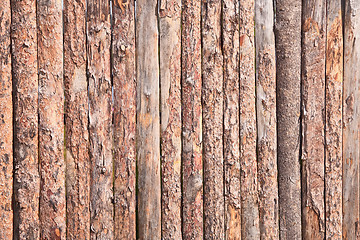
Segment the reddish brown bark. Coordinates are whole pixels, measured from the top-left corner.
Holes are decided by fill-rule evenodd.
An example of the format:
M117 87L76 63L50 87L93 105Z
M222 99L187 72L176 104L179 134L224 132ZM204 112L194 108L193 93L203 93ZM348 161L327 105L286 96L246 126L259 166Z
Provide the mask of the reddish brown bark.
M85 0L78 1L64 0L64 71L65 93L65 113L66 163L66 182L67 204L67 239L82 239L86 240L90 239L90 171L89 148L88 117L88 104L86 70L86 30L85 26L86 16L86 4Z
M182 191L183 197L182 209L183 229L183 239L203 239L203 173L202 150L202 117L201 94L202 79L201 78L201 24L201 1L184 0L182 12L182 159L183 187Z
M125 4L120 1L113 6L112 54L112 66L114 97L114 115L113 119L114 127L114 180L115 218L114 222L115 226L115 239L136 239L136 185L136 144L135 140L136 132L136 92L135 69L135 22L134 1L129 1Z
M2 169L0 173L0 239L13 239L13 218L12 203L13 181L13 117L12 94L11 56L10 39L11 15L10 0L5 0L0 3L0 82L0 165Z
M180 86L181 76L181 0L162 0L159 6L160 56L160 64L161 120L161 140L162 186L162 239L182 239L181 226L181 90Z
M11 1L12 15L12 29L11 33L12 45L12 61L14 92L14 179L14 239L39 239L40 234L39 219L39 198L40 186L38 154L38 93L37 48L36 9L36 0Z

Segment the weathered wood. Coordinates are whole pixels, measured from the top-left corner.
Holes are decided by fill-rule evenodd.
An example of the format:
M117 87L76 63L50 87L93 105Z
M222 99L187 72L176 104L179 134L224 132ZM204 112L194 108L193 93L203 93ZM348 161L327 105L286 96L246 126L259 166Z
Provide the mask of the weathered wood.
M161 120L161 147L162 181L162 239L182 239L181 226L181 90L180 86L181 82L181 0L161 0L159 7L160 56L160 64Z
M160 135L159 96L159 70L158 41L157 0L138 0L136 4L136 29L137 69L136 73L137 81L137 147L138 173L138 233L139 239L161 239L161 196L160 163Z
M182 208L183 230L183 239L203 239L203 171L202 148L202 116L201 93L202 80L201 77L201 1L183 0L182 17L182 163L183 185L182 193L183 197Z
M71 0L64 0L64 72L65 94L65 118L66 166L66 182L67 204L67 239L82 239L86 240L90 239L90 170L89 147L88 118L89 105L88 105L86 65L86 0L75 1Z
M301 193L300 170L299 154L300 142L300 87L301 77L300 73L301 63L301 0L276 0L276 21L275 26L277 81L277 136L279 188L279 199L280 239L301 239Z
M360 45L358 39L360 39L360 22L358 16L360 5L360 1L355 1L345 0L344 27L344 57L343 102L343 239L356 239L360 238L359 219L359 210L360 212L359 201L360 196L359 189L359 169L360 153L359 149L360 141L360 137L359 133L360 123L359 115L360 111L360 70L359 66L360 60Z
M89 116L90 154L91 167L90 174L90 221L91 239L112 239L114 235L114 229L113 214L114 210L113 201L113 166L112 145L113 141L112 134L112 91L110 61L111 28L110 23L110 10L109 1L105 0L89 0L87 3L87 52L88 72Z
M229 0L224 0L222 4L222 11L223 17L222 26L224 69L224 157L224 176L225 210L225 239L239 239L241 236L241 209L240 186L240 148L239 129L240 125L239 112L239 60L240 56L239 35L239 1Z
M12 28L11 32L12 46L12 61L14 92L14 197L14 239L39 239L40 235L39 208L39 200L40 184L38 154L38 85L37 52L36 4L36 0L25 0L23 1L11 0L12 18Z
M326 94L325 99L326 113L325 117L326 123L325 142L326 140L325 151L325 216L326 225L325 227L326 239L342 239L342 94L343 72L343 36L342 19L341 0L327 0L327 24L326 28L327 32L326 41L326 84L325 88Z
M0 80L0 167L1 165L0 177L0 239L13 239L13 215L12 204L13 182L13 116L12 93L12 83L11 60L10 30L11 24L11 15L10 0L5 0L0 3Z
M274 29L274 9L273 2L268 0L257 0L255 4L256 64L256 99L257 121L257 137L258 141L257 148L258 165L259 209L260 235L262 239L279 239L278 196L278 190L277 149L276 118L276 65Z
M302 72L302 80L301 92L302 112L301 116L302 132L301 166L302 168L302 233L304 239L324 239L325 235L325 230L324 181L324 165L325 154L324 139L325 120L324 116L325 106L325 70L326 8L326 0L304 0L302 8Z
M120 1L113 4L112 51L112 69L114 97L114 115L113 119L114 127L114 200L115 217L114 221L115 227L115 239L136 239L136 144L135 140L136 132L136 92L135 69L135 22L134 1L128 1L127 4Z
M257 137L256 120L255 65L255 50L254 27L255 8L254 0L245 0L240 2L240 156L241 178L241 212L242 217L241 221L242 229L241 235L243 239L260 239L259 223L258 192L256 144Z
M209 1L205 0L202 3L202 67L203 85L202 92L203 114L203 145L204 177L204 235L205 239L219 239L224 238L225 223L224 218L224 189L223 142L223 62L221 33L221 10L222 4L221 0L213 0Z

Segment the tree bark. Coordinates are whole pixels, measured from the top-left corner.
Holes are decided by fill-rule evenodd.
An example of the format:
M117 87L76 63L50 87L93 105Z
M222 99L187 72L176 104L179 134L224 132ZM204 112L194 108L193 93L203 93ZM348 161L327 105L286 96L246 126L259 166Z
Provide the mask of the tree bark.
M182 239L181 224L181 90L180 86L181 82L181 0L160 0L159 11L160 16L159 21L160 43L160 69L161 101L161 132L162 194L162 239Z
M135 22L134 1L115 1L113 8L112 55L113 86L114 90L114 162L114 188L115 210L115 239L136 239L136 144L135 140L136 132L136 91L135 68Z
M11 60L10 30L11 24L11 15L10 0L5 0L0 3L0 85L0 165L2 166L2 170L0 173L0 230L0 239L13 239L13 215L12 204L13 182L13 116L12 93L12 83Z
M159 89L158 32L157 9L157 1L138 0L136 4L137 6L136 34L137 64L137 78L138 82L137 89L137 121L138 125L137 130L138 180L138 230L140 239L161 239L161 195L160 162L160 142Z
M38 152L38 91L37 56L36 0L27 0L21 1L11 0L12 16L12 29L11 33L12 45L12 61L14 92L14 196L14 239L39 239L40 235L39 210L39 198L40 186Z
M326 123L325 142L325 203L326 239L342 239L342 150L342 111L343 55L343 38L342 17L341 0L327 0L327 19L326 60L326 77L325 90L326 94L325 99L326 113L325 117Z
M114 229L113 214L114 208L113 203L113 167L112 144L113 140L112 135L112 91L110 61L111 28L110 23L110 10L109 1L105 0L91 0L87 2L87 48L88 70L89 115L90 151L91 170L90 181L90 221L91 239L112 239L114 235Z
M256 99L257 121L257 137L258 141L257 145L258 169L259 203L260 239L279 239L278 194L278 176L277 159L276 108L276 65L274 27L274 6L272 1L264 0L258 0L255 4L256 55Z
M300 73L301 59L301 0L276 0L276 20L275 29L276 51L277 59L276 63L277 71L277 130L278 140L277 144L278 148L279 192L279 199L280 239L301 239L301 193L300 170L299 156L300 140L300 87L301 77Z
M89 105L87 91L88 86L86 72L86 0L77 1L65 0L64 3L64 71L65 93L65 121L66 163L67 223L67 239L82 239L86 240L90 239L90 170L89 147L88 118Z
M225 199L225 239L239 239L241 236L241 209L240 186L240 148L239 129L240 125L239 112L239 62L240 58L239 33L239 1L229 0L224 0L222 6L222 13L223 15L222 26L224 69L224 142L224 151Z
M203 239L203 171L202 148L202 116L201 93L202 80L201 77L201 1L184 0L182 11L182 106L182 161L183 183L182 192L183 198L182 207L183 239Z

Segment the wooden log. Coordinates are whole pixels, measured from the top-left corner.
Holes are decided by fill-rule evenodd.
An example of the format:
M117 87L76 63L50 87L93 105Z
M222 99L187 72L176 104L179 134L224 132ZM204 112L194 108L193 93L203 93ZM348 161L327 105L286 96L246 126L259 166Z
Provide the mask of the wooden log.
M79 239L90 240L90 170L89 147L88 118L89 105L87 92L88 82L87 84L86 65L86 0L77 1L65 0L64 3L64 72L65 94L65 113L66 171L67 217L67 239Z
M326 225L325 227L326 239L342 239L342 162L342 112L343 64L343 37L342 16L341 1L337 0L327 0L327 24L326 29L327 33L326 40L326 77L325 90L326 94L325 99L326 110L325 121L326 119L325 146L325 218Z
M344 57L343 102L343 239L356 239L360 238L359 219L359 210L360 212L359 201L360 196L359 189L359 171L360 151L359 153L360 137L359 133L360 123L359 115L360 109L360 92L358 91L360 87L360 70L359 66L360 60L360 45L358 41L360 37L360 22L357 16L360 5L360 1L355 1L345 0L344 27Z
M201 1L183 0L182 13L182 108L182 163L183 185L182 190L183 200L182 205L183 239L203 239L203 171L202 148L202 116L201 93L202 80L201 77Z
M39 172L38 149L38 87L37 42L36 13L36 0L27 0L21 1L11 0L12 18L12 28L11 32L12 46L12 61L14 92L14 239L40 239L39 204L40 181Z
M324 139L325 120L324 116L325 106L325 55L326 33L326 0L303 0L302 23L302 84L301 88L302 108L301 120L302 124L301 165L302 169L302 233L304 239L324 239L325 235L325 208L324 204L325 180L324 165L325 154Z
M254 0L240 1L240 151L241 183L241 210L242 220L241 218L242 230L241 235L243 239L260 239L259 221L258 194L257 166L256 145L257 134L256 125L256 113L255 70L255 50L254 27L255 8Z
M115 217L114 221L115 227L115 239L136 239L136 143L135 139L136 133L136 92L135 69L135 22L134 1L129 1L126 3L119 1L113 5L112 50L112 67L114 98L114 115L113 119L114 129L114 181Z
M224 0L222 7L223 20L222 23L223 50L224 66L224 129L224 174L225 212L225 239L239 239L241 236L241 209L240 186L240 148L239 129L240 125L239 112L239 62L240 58L239 33L239 1L229 0Z
M161 145L162 191L162 239L182 239L181 224L181 86L180 88L181 80L181 0L161 0L159 7L160 61L160 65L161 121Z
M280 239L301 239L301 191L299 154L300 144L300 87L301 77L300 73L301 59L301 0L276 0L276 19L275 28L277 83L277 136L279 188L279 201Z
M276 104L276 63L275 48L274 25L274 7L272 1L264 0L257 0L255 4L256 64L256 99L257 121L257 137L258 141L257 145L258 169L259 203L259 211L260 233L261 239L279 239L278 196L278 176L277 163Z
M137 69L136 73L137 81L137 147L138 173L138 233L139 239L161 239L161 195L160 162L160 135L159 96L159 73L158 38L157 1L138 0L136 4L136 33Z
M223 142L223 64L221 33L221 10L222 4L220 0L205 1L202 4L202 67L203 85L202 92L203 114L203 137L204 171L204 235L205 239L219 239L224 238L225 223L224 218L224 189Z
M114 227L113 216L114 212L113 197L113 166L112 145L113 141L112 134L112 91L110 61L111 28L110 23L110 10L109 1L105 0L88 0L87 5L87 53L88 71L89 117L90 153L91 168L90 173L90 221L91 239L112 239L114 235Z
M13 239L13 215L12 204L13 182L13 116L12 93L12 83L11 60L10 30L11 24L11 15L10 0L5 0L0 3L0 85L0 164L2 168L0 175L0 239Z

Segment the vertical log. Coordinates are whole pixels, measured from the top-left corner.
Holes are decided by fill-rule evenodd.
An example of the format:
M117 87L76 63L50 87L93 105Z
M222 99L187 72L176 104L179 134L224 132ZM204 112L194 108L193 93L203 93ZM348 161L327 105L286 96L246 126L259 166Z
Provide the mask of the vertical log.
M300 170L299 156L300 140L300 87L301 77L300 73L301 59L301 0L276 0L276 22L275 27L277 80L277 135L279 182L279 199L280 239L301 239L301 193Z
M162 239L182 239L181 226L181 90L180 86L181 80L181 0L160 0L159 11L160 16L159 21L160 45L160 69L161 101L161 131L162 195Z
M258 142L257 146L258 158L258 175L259 197L259 207L260 233L261 239L279 239L278 196L278 185L277 158L276 109L276 70L274 26L274 7L272 1L264 0L258 0L255 4L256 56L256 94L257 124L257 136Z
M326 31L325 27L326 21L326 0L303 0L302 23L302 90L301 88L302 108L302 154L301 156L302 164L302 233L304 239L324 239L325 235L324 188L324 162L325 156L324 139L324 132L325 90L325 45Z
M214 0L208 1L204 0L202 3L202 62L203 87L202 92L203 115L204 179L204 235L205 239L219 239L224 238L225 223L224 218L224 191L223 142L223 69L222 67L223 63L221 33L221 0Z
M88 67L89 114L90 156L91 165L90 176L90 221L91 239L112 239L114 234L113 215L114 208L112 203L113 195L113 184L112 129L112 86L111 81L110 58L111 29L110 22L110 8L108 0L89 0L87 3L87 51Z
M202 84L201 73L201 1L183 0L182 17L182 159L183 187L182 191L183 197L182 209L183 213L182 217L183 221L183 239L203 239L203 172L202 149L202 119L201 88Z
M222 23L223 50L224 66L224 154L225 196L225 239L239 239L241 236L241 210L240 187L240 150L239 129L240 125L239 112L239 59L240 55L239 36L239 1L235 0L224 0L222 7L223 20Z
M255 50L254 27L254 20L255 14L254 7L254 0L240 1L240 149L241 183L241 205L242 217L241 222L242 226L242 230L241 234L243 239L260 239L259 221L259 217L257 179L257 167L256 144L257 135L256 126L255 72Z
M67 239L79 239L90 240L90 172L89 149L88 116L88 104L86 69L86 0L77 1L65 0L64 3L64 71L65 93L65 116L66 168L67 218Z
M327 24L326 28L327 32L326 43L326 82L325 88L326 94L325 98L326 106L326 130L325 134L326 138L325 153L325 215L326 226L325 227L326 239L342 239L342 100L343 66L343 34L342 21L341 0L327 0Z
M10 0L5 0L0 3L0 85L0 164L2 168L0 175L0 239L13 239L13 219L12 202L13 180L13 117L12 94L11 54L10 41L11 14Z
M161 197L160 174L160 137L159 94L159 70L158 41L157 0L148 1L144 0L138 0L136 4L137 5L136 14L137 14L136 27L137 70L136 75L138 83L137 88L137 121L138 125L137 130L138 180L138 226L140 239L161 239Z
M40 235L39 210L39 198L40 186L38 154L38 91L37 58L37 40L36 17L36 0L25 0L23 1L11 0L12 16L12 29L11 33L12 45L12 61L14 92L14 179L14 239L39 239Z
M357 15L360 7L360 1L355 1L345 0L344 37L344 68L343 103L343 179L343 239L356 239L360 237L359 220L359 171L360 151L359 153L360 137L359 131L360 125L360 121L359 117L360 111L360 70L359 66L360 60L360 45L358 41L360 38L360 22Z
M136 239L136 143L135 139L136 133L136 92L135 69L135 5L133 0L126 3L122 1L115 1L113 6L112 59L112 67L114 94L114 115L113 119L114 127L114 173L115 225L115 239Z

